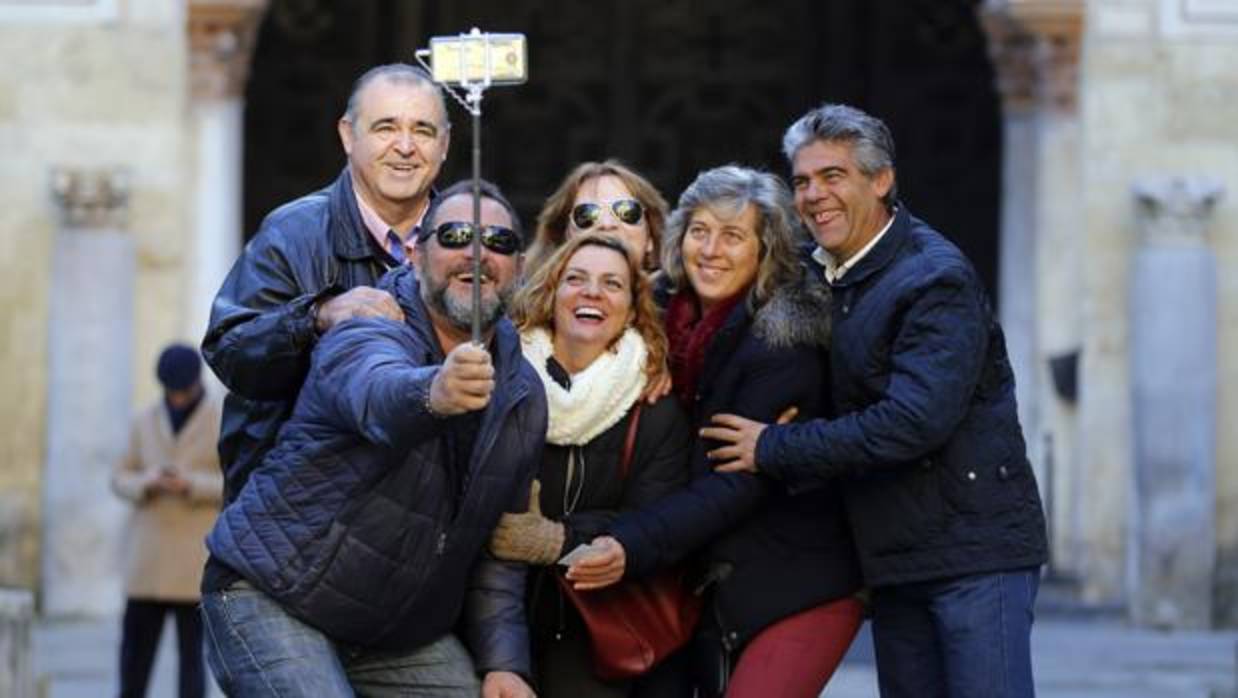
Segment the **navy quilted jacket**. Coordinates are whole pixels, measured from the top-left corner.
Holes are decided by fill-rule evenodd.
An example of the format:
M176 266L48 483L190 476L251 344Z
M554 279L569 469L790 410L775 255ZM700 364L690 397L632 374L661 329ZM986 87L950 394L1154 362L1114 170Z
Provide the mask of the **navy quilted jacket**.
M1017 417L1013 377L1000 328L973 267L953 244L900 206L890 230L866 256L833 287L831 370L835 418L767 428L757 444L758 469L786 482L791 489L805 489L846 476L845 501L867 584L893 584L1040 565L1047 557L1045 525L1040 498Z
M382 319L354 319L336 326L316 346L305 385L273 448L219 518L207 541L211 554L283 605L286 610L337 640L378 648L412 648L452 632L468 595L467 621L479 670L529 671L523 602L525 567L488 558L482 549L502 511L522 509L543 446L547 406L539 379L520 353L518 337L508 321L500 321L493 350L498 384L483 417L470 463L455 463L444 421L423 409L426 393L443 358L410 270L404 267L383 280L407 314L405 324Z

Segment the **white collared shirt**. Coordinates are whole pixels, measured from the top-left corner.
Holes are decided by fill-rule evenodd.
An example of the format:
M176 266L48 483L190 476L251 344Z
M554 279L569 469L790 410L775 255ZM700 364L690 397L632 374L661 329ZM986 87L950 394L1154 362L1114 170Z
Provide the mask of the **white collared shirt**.
M890 215L886 224L873 239L847 261L840 264L823 248L818 245L812 253L812 258L822 265L825 279L831 286L843 277L845 273L858 264L861 259L883 238L890 228L894 220L896 211Z

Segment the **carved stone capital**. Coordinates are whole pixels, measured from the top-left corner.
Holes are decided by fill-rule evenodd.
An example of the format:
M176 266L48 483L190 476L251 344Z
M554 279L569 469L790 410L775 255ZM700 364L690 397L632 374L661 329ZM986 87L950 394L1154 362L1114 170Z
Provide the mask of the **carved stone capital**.
M62 168L55 168L52 173L51 182L52 193L60 207L64 226L79 228L93 228L122 229L126 226L130 191L128 170L124 168L89 170Z
M1007 109L1024 110L1047 108L1073 111L1077 105L1079 52L1083 26L1084 9L1082 0L986 0L978 9L981 23L989 37L990 54L994 64L999 92Z
M195 100L219 99L240 96L244 90L259 24L267 8L268 0L190 0L187 27L190 48L191 94Z
M1138 221L1143 242L1189 244L1204 245L1207 226L1213 209L1224 193L1224 186L1217 180L1200 176L1181 176L1151 177L1136 181L1132 186L1138 212Z

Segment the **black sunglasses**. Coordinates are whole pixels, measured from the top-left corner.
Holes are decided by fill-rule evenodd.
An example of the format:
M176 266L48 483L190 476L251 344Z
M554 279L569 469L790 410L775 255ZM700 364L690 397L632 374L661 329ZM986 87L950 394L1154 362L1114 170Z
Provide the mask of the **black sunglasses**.
M638 225L643 218L644 208L640 202L634 199L622 199L611 202L609 206L615 217L624 224L631 225ZM602 206L595 203L582 203L574 207L571 213L572 221L578 229L583 230L590 228L599 220L602 210Z
M520 250L521 242L519 235L510 228L498 226L482 226L481 244L492 252L503 255L512 255ZM434 231L439 244L445 249L459 249L471 244L475 231L474 223L465 221L454 221L441 224Z

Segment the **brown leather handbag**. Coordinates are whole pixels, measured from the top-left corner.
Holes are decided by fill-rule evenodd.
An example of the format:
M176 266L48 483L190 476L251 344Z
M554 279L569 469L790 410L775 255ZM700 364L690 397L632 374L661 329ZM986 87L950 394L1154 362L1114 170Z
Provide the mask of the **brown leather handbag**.
M589 632L595 675L608 681L640 676L687 643L692 635L701 612L701 598L692 593L683 566L673 566L643 579L625 579L608 588L588 591L578 591L560 574L556 576L565 595L579 612ZM621 478L626 478L630 467L640 415L641 406L638 402L630 419L620 465Z

